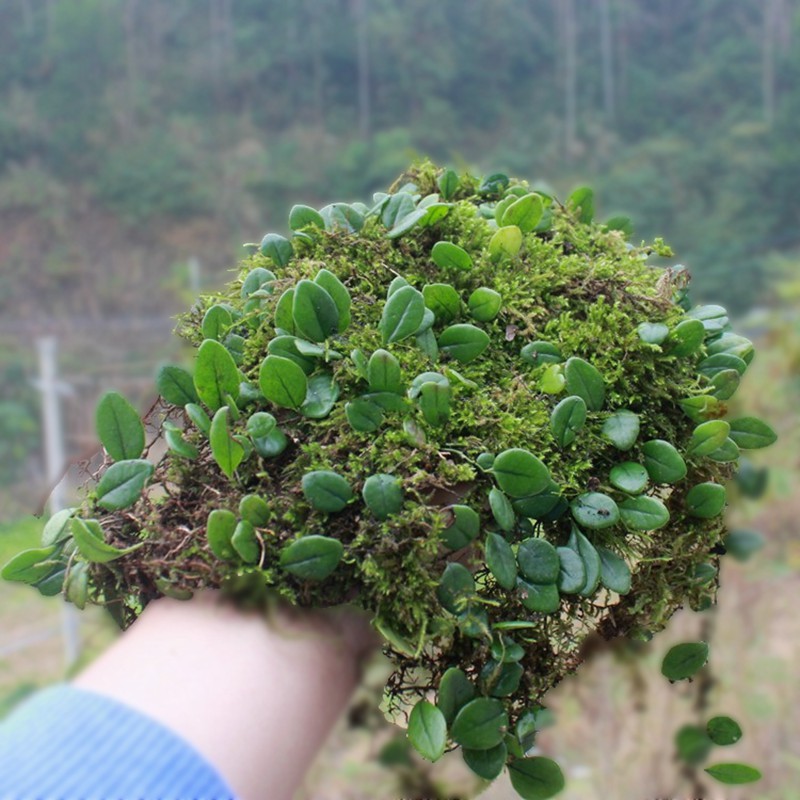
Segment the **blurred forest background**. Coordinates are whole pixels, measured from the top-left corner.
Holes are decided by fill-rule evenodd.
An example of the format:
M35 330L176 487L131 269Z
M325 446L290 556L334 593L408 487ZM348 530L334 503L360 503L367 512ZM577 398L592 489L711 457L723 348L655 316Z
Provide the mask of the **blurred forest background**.
M36 522L14 523L44 500L48 483L41 415L48 398L60 406L62 440L53 452L73 459L92 450L94 399L113 385L146 407L158 363L179 357L179 345L170 337L171 319L199 290L221 285L248 243L270 230L283 232L291 204L366 200L418 156L461 169L501 171L547 183L562 197L579 182L593 185L603 219L620 212L633 217L636 241L662 235L693 274L693 299L723 303L772 352L747 400L784 434L773 484L770 563L784 566L797 559L788 531L800 510L790 505L797 471L795 435L800 363L800 191L800 2L793 0L251 0L1 0L0 5L0 519L8 536L35 536ZM0 692L20 690L15 646L0 647ZM784 787L800 766L796 760L751 797L797 798ZM800 745L798 723L788 723L777 747ZM18 623L29 598L25 588L9 602ZM766 584L785 579L794 591L797 579L765 568ZM42 676L58 676L58 655L51 654ZM46 336L58 347L55 361L46 361Z

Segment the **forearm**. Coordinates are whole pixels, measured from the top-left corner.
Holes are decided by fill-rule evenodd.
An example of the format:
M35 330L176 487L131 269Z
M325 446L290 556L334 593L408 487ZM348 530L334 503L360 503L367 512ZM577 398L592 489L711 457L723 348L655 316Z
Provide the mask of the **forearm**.
M259 615L241 612L210 593L188 602L164 599L154 602L122 638L74 681L76 686L115 698L163 723L193 745L219 771L242 800L290 798L348 700L358 679L358 659L352 641L317 615L299 617L280 610L269 624Z

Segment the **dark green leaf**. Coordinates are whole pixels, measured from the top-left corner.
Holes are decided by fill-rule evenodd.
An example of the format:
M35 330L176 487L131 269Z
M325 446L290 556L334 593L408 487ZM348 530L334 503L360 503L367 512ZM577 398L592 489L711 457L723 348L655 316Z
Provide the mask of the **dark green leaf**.
M427 423L433 426L442 426L450 416L450 387L441 383L427 382L421 386L418 403Z
M345 203L332 203L320 209L320 213L325 223L326 230L331 231L341 230L350 233L356 232L362 228L364 223L364 215L357 209L352 206Z
M465 762L470 769L480 777L486 780L493 780L499 776L505 766L508 755L506 745L502 742L494 747L486 750L474 750L462 747L462 755Z
M351 486L345 478L335 472L327 470L315 470L305 474L302 479L302 487L305 497L315 509L328 513L335 513L344 509L354 496Z
M244 448L232 435L228 425L229 411L228 406L224 406L215 413L212 421L209 438L213 457L222 471L228 478L232 478L235 471L244 457Z
M695 725L684 725L676 732L675 741L676 749L679 757L688 764L694 766L704 762L714 745L703 728Z
M306 398L308 383L305 373L294 361L278 356L269 355L262 363L259 375L259 385L263 395L266 399L279 406L297 410L301 407Z
M496 263L502 260L514 258L520 251L522 244L522 231L515 225L509 225L498 229L494 234L488 244L488 253L490 261Z
M725 353L721 353L708 357L699 363L698 368L699 373L710 380L717 374L726 370L735 370L742 376L746 370L747 366L745 362L737 356Z
M452 725L451 736L457 743L468 749L487 750L500 744L503 740L508 724L508 718L503 704L497 699L479 697L471 701L462 707L457 714Z
M489 501L491 510L494 518L500 529L507 532L512 530L516 522L516 515L510 501L506 495L497 488L492 488L489 493ZM492 458L492 463L494 462L494 458Z
M311 535L295 540L283 548L280 555L280 566L288 572L303 580L321 581L333 573L341 560L344 551L341 543L336 539L318 535Z
M195 403L199 400L191 374L186 370L178 366L166 365L159 370L156 379L156 384L159 394L169 403L179 406L184 406L188 403Z
M437 321L445 324L450 322L458 316L461 310L461 299L456 291L451 285L442 283L424 285L422 292L426 307L432 311Z
M738 445L729 436L725 443L719 448L708 455L708 458L721 463L729 463L738 461L740 457L740 451Z
M745 497L753 499L758 499L763 496L767 488L769 480L769 471L767 467L757 467L746 458L742 457L739 464L739 469L734 477L740 493Z
M661 673L671 681L685 680L691 677L704 666L708 659L709 649L707 643L703 642L685 643L672 646L662 661Z
M437 701L437 705L444 716L448 726L451 725L458 711L475 696L475 688L460 668L449 668L442 677L439 684Z
M385 350L379 349L373 353L369 360L367 368L367 375L369 386L371 392L386 392L399 394L403 392L403 384L401 370L399 362L392 354Z
M577 357L573 357L567 360L564 370L567 391L571 394L583 398L589 411L598 411L602 409L605 398L605 384L602 376L596 368L583 359Z
M376 474L367 478L362 489L362 496L366 505L375 517L380 520L386 519L391 515L399 512L403 505L403 492L400 480L396 476L385 474Z
M275 306L274 318L274 322L276 330L279 334L290 335L294 335L298 332L295 325L292 311L295 291L294 287L290 287L283 292Z
M634 462L624 462L614 466L611 470L609 476L609 480L613 486L629 494L640 494L646 488L649 478L648 472L641 464Z
M212 306L206 311L201 324L201 331L204 338L220 341L224 336L232 325L233 321L229 308L219 304Z
M304 337L314 342L321 342L338 331L339 317L339 309L330 294L317 283L305 279L298 282L295 288L292 307L292 315L295 327Z
M722 332L729 326L729 319L725 308L718 305L705 305L703 306L698 306L687 312L687 316L700 320L703 324L707 335L714 335Z
M385 411L392 411L397 412L406 410L407 404L406 400L403 396L389 392L370 392L361 396L362 399L378 406Z
M593 190L589 187L579 187L570 194L567 200L567 207L575 211L579 221L585 224L591 223L594 216L594 195Z
M661 500L655 497L645 496L631 497L619 504L620 514L623 522L629 529L641 531L649 531L659 529L668 523L670 516L668 510Z
M582 596L590 596L594 594L600 582L601 564L600 556L594 546L577 527L573 525L571 534L567 545L580 555L586 572L586 581L579 591Z
M345 405L345 412L348 420L353 429L360 432L371 432L377 430L383 421L384 413L381 407L375 403L363 398L357 398Z
M236 559L236 554L232 544L232 539L237 523L236 516L230 511L226 509L216 509L209 514L206 527L206 535L209 546L214 555L223 560L232 561Z
M481 680L484 693L496 698L507 697L515 693L519 687L520 682L525 670L519 663L513 662L503 663L491 660L486 663L481 671Z
M78 518L73 518L71 525L72 534L76 547L86 560L93 563L108 563L136 550L141 545L135 545L122 549L112 546L105 541L102 526L95 520L85 520Z
M703 395L685 399L679 402L679 404L686 415L695 422L702 422L706 420L720 415L720 402L715 398L709 395Z
M509 765L509 775L513 787L523 800L547 800L562 791L565 785L565 781L562 771L556 762L548 758L540 756L514 759Z
M415 333L419 327L424 317L425 307L423 296L419 291L410 286L404 286L396 291L387 299L379 326L384 344L402 340Z
M263 498L255 494L249 494L242 497L239 504L239 513L241 517L256 527L263 527L268 523L271 516L269 506Z
M305 356L299 352L297 345L299 340L294 336L286 335L280 335L271 340L266 347L269 354L286 358L296 363L303 371L307 375L313 371L316 365L314 358Z
M502 303L502 297L498 292L486 287L479 287L470 294L468 301L468 308L470 316L474 319L481 322L488 322L495 319L500 310Z
M737 743L742 737L742 730L738 723L730 717L724 716L716 716L709 720L706 729L709 737L716 745L727 746Z
M687 473L687 467L683 458L674 446L665 440L656 439L646 442L642 447L642 453L644 457L645 467L652 481L659 484L673 484L683 479Z
M509 184L509 178L506 174L497 172L484 177L481 182L478 189L479 194L484 195L492 195L499 194L505 191Z
M214 412L225 404L225 396L230 395L234 400L238 398L240 380L239 371L232 356L223 345L214 340L206 339L200 346L197 353L194 377L194 383L197 394L202 402Z
M455 615L459 615L464 611L468 600L475 595L475 581L469 570L460 563L450 562L446 567L442 575L437 592L437 597L443 608Z
M528 451L518 448L514 448L503 451L496 457L492 468L492 472L500 488L507 494L513 498L523 497L540 493L546 489L550 481L550 474L546 466L536 457Z
M257 292L265 294L270 294L272 290L271 283L275 281L276 277L274 273L262 267L256 267L247 274L243 281L241 291L241 297L245 299L250 297Z
M306 397L300 410L303 415L312 419L320 419L326 417L332 410L339 396L339 387L335 382L332 375L327 373L322 373L308 378Z
M444 753L447 737L447 724L444 716L438 708L426 700L421 700L416 703L409 716L408 729L408 737L414 747L421 756L427 760L433 762L437 761Z
M89 565L83 561L73 564L65 583L63 587L67 600L73 603L77 608L82 610L85 606L88 599L88 593Z
M520 543L517 553L517 559L521 573L535 584L554 584L558 581L560 569L560 562L558 553L555 547L544 539L528 538Z
M145 442L144 426L136 410L127 399L118 393L111 391L102 396L97 406L95 419L97 432L103 446L111 457L116 461L139 458L144 450Z
M584 399L578 396L571 396L560 401L552 411L550 422L551 431L559 447L564 448L574 441L578 432L582 429L586 421L587 409Z
M631 572L624 560L619 556L606 548L599 546L596 548L600 561L600 580L607 589L621 595L627 594L631 587Z
M517 575L517 566L514 554L510 544L499 534L489 532L487 535L485 547L485 555L486 565L501 587L509 590L515 588Z
M128 507L138 500L142 492L153 474L154 469L152 464L145 460L136 459L121 461L111 465L101 478L96 488L98 504L107 510L118 510Z
M703 344L705 337L705 329L701 320L689 319L681 322L672 330L667 341L669 348L669 354L679 357L685 357L693 354L697 352Z
M755 417L741 417L730 422L730 437L741 449L756 449L769 446L777 441L777 434L768 424Z
M572 549L568 547L558 547L557 551L560 563L560 569L558 579L558 590L563 594L574 594L580 592L586 584L587 575L586 568L580 555Z
M609 416L603 424L602 433L616 448L622 451L630 450L637 440L640 429L640 420L636 414L628 410L619 410Z
M447 510L452 516L452 523L442 532L441 537L446 546L453 551L467 546L478 536L480 529L480 518L476 511L467 505L454 505Z
M335 274L326 269L321 269L314 278L314 282L325 290L333 300L337 308L338 314L337 332L341 333L349 327L351 319L351 298L348 290Z
M765 542L764 537L758 532L747 530L733 530L723 540L723 544L726 549L727 553L737 560L743 562L748 560L752 555L763 547Z
M456 269L464 271L472 269L472 260L469 254L462 248L450 242L442 241L435 244L432 249L431 253L431 257L434 263L439 267L445 269Z
M268 233L263 238L260 247L261 253L271 259L276 266L282 267L287 265L291 259L294 253L291 243L284 237L274 233Z
M757 769L751 766L740 763L718 763L703 770L722 783L730 785L737 785L755 782L762 778L761 772Z
M293 232L310 225L321 229L325 229L325 222L323 218L316 209L305 205L298 204L293 206L290 211L289 218L289 226Z
M570 504L572 514L578 524L586 528L595 529L601 529L615 525L620 519L619 509L613 499L603 493L591 492L579 496Z
M520 352L520 355L523 361L534 366L539 366L543 364L559 364L564 360L560 351L556 346L549 342L543 341L535 341L524 345Z
M457 324L450 326L443 331L438 338L438 345L441 350L462 363L467 363L479 357L488 347L490 340L488 335L482 330L470 324Z
M686 497L686 507L691 516L704 519L710 519L721 514L725 507L726 501L726 490L722 485L712 482L706 482L694 486L688 493Z
M444 200L450 200L458 189L459 181L457 173L453 170L448 168L443 171L437 180L437 185Z

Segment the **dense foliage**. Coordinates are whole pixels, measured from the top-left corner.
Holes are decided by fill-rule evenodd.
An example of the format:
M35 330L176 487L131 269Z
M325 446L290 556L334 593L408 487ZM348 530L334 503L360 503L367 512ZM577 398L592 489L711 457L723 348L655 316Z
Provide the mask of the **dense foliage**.
M289 216L292 239L269 232L223 292L203 296L181 322L181 332L196 348L193 372L169 365L158 374L161 402L149 418L168 452L151 460L145 427L128 401L116 392L105 394L97 409L97 430L106 452L82 508L58 512L45 527L41 549L21 553L4 568L3 577L35 584L47 594L62 590L74 604L103 603L125 627L158 595L187 597L203 586L223 586L240 594L277 596L310 608L355 603L370 612L396 669L387 687L395 711L410 709L407 735L423 757L436 761L449 746L461 746L467 765L482 778L494 779L506 766L521 797L543 800L563 788L561 770L550 759L529 755L545 693L581 664L589 637L650 637L684 603L701 610L713 602L719 557L725 550L726 480L735 473L741 450L768 446L776 436L767 424L750 415L726 420L727 406L753 356L753 344L734 333L722 306L688 306L684 270L654 268L648 257L671 255L663 243L634 248L626 240L626 218L595 223L593 193L579 188L565 203L497 172L481 180L426 164L414 168L372 204L294 205ZM678 645L665 658L661 672L672 681L690 678L709 658L703 642ZM733 736L733 720L718 718L710 741L725 745ZM758 775L721 764L708 770L721 780Z
M409 149L450 161L455 158L557 181L590 180L613 210L634 212L638 237L669 236L680 259L691 266L700 298L712 296L738 312L763 296L765 255L797 247L798 204L792 178L799 173L800 59L791 39L800 23L790 0L679 0L575 2L571 0L439 0L435 5L421 0L201 0L7 0L0 8L0 212L40 214L47 223L36 246L7 254L7 278L38 272L40 259L59 273L52 278L60 293L76 284L58 280L66 269L74 279L81 259L71 245L86 208L113 213L135 228L144 221L164 223L214 216L233 242L265 210L276 219L295 198L321 204L335 185L338 197L362 197L404 168ZM11 309L25 281L9 281L5 295Z

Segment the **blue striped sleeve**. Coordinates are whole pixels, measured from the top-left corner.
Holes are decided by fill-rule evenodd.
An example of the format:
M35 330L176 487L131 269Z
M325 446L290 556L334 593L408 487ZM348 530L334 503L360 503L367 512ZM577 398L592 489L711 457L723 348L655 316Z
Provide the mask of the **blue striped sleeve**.
M234 795L218 773L192 746L160 723L112 699L66 685L59 685L40 692L25 702L0 724L0 799L5 800L234 800Z

